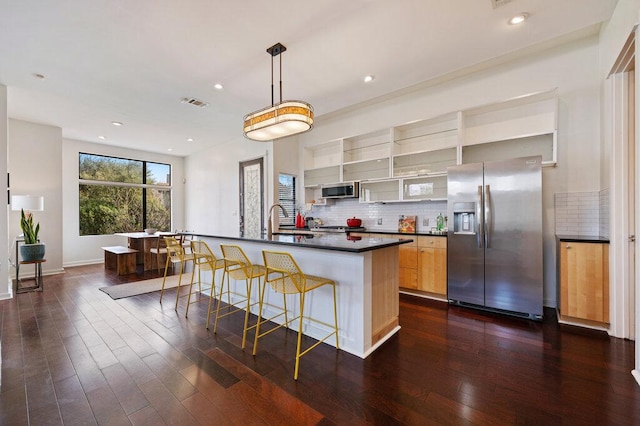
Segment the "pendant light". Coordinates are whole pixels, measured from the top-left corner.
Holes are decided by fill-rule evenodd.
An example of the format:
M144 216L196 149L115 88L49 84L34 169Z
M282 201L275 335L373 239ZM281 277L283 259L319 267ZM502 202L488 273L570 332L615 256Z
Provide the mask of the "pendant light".
M257 111L247 114L244 118L244 136L249 139L256 141L267 141L276 140L281 138L308 131L313 127L313 107L308 103L301 101L282 101L282 58L280 55L280 102L275 104L274 99L273 68L274 70L273 58L286 51L286 47L279 42L266 50L271 56L271 95L272 105Z

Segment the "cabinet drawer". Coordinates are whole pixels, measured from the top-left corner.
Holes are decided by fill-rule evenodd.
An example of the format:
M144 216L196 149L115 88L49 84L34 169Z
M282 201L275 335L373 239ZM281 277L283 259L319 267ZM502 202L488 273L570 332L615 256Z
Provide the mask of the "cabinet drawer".
M418 239L418 246L428 248L434 248L447 249L447 241L446 237L419 236Z

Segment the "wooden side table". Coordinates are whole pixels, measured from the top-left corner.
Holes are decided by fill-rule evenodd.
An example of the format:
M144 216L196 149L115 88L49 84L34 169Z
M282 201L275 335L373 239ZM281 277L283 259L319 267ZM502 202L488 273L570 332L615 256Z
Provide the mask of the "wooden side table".
M34 278L30 278L22 280L19 277L18 272L16 275L16 279L14 289L14 294L16 294L33 291L43 291L42 263L46 262L46 258L41 260L29 261L19 261L18 264L21 265L26 265L33 264L35 267L35 273ZM33 280L35 281L35 285L31 286L24 286L22 282Z

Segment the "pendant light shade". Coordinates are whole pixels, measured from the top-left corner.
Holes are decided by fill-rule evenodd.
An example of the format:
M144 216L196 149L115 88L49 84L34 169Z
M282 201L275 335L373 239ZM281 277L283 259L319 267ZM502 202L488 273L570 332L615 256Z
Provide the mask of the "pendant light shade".
M311 105L305 102L299 101L285 101L277 104L246 115L244 119L244 133L247 138L257 141L268 141L308 131L313 127L313 109Z
M286 47L279 43L267 49L267 51L272 57L272 78L271 89L272 105L246 115L244 119L243 131L246 138L257 141L270 141L308 131L312 129L314 119L313 108L309 103L302 101L282 101L282 60L280 57L280 103L274 103L273 82L273 58L286 51Z

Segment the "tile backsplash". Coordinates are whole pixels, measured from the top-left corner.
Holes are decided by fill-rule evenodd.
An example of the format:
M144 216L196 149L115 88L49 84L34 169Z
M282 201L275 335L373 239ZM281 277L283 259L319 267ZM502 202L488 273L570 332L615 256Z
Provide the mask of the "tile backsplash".
M311 211L306 215L321 219L325 225L346 225L346 219L354 216L362 219L362 225L369 231L398 231L398 220L400 215L416 215L417 232L426 232L436 227L436 219L439 214L447 216L447 201L433 201L402 203L361 203L356 199L342 199L331 202L325 206L314 205ZM381 218L382 225L377 224Z
M601 236L608 237L609 231L609 190L605 189L600 191L560 193L555 193L555 230L556 234Z

